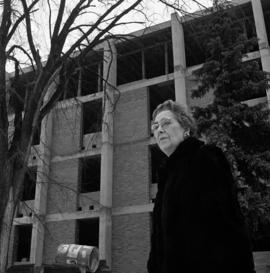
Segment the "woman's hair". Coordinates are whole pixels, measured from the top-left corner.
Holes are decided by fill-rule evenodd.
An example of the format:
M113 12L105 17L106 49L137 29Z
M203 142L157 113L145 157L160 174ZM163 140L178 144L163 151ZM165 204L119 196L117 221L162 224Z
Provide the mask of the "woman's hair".
M180 124L184 129L189 130L191 136L197 135L196 134L197 130L197 126L195 121L191 113L187 107L171 100L168 100L157 106L152 115L153 121L159 113L163 111L170 110L175 116L175 117Z

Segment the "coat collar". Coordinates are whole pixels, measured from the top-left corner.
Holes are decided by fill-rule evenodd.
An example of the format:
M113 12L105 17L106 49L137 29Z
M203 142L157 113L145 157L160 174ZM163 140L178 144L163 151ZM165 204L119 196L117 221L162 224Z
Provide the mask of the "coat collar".
M195 153L203 144L203 142L193 137L189 137L179 144L175 151L171 154L167 160L167 164L166 165L168 169L174 165L180 160L178 159L189 157Z
M195 154L199 148L200 147L204 144L203 142L193 137L189 137L179 144L175 151L164 161L163 161L159 167L159 174L158 189L162 191L164 187L168 173L171 173L171 170L175 168L179 162L179 160L190 157L190 156Z

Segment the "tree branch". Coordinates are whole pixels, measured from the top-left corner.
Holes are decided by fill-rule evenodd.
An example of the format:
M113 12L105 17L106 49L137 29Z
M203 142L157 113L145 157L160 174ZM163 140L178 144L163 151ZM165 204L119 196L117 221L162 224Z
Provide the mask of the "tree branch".
M80 13L83 9L82 7L86 8L88 6L82 6L85 1L86 0L80 0L80 1L73 9L71 13L65 23L60 33L59 34L58 39L61 43L63 46L66 39L67 34L70 28Z
M8 34L7 38L7 42L9 42L16 30L18 26L25 18L25 14L23 13L17 20L13 25L11 30ZM33 1L35 2L32 2L30 6L28 8L29 12L31 11L33 7L37 4L38 1Z
M26 28L28 40L31 52L37 66L38 70L40 70L42 66L42 65L39 53L37 49L35 47L33 40L32 32L31 28L31 24L29 8L27 6L26 0L21 0L22 2L25 16L26 24ZM34 0L33 4L34 2L35 4L40 0Z
M16 45L14 45L7 51L6 56L7 54L7 58L11 58L10 54L16 49L18 49L22 51L29 59L31 63L33 70L35 70L35 68L32 57L30 55L22 46ZM14 58L13 59L14 61Z
M60 0L60 6L58 12L56 21L54 26L54 30L52 36L52 40L51 38L52 43L57 40L58 35L61 24L62 21L65 8L66 0L62 0L61 2ZM49 0L48 1L49 3Z
M52 28L51 27L52 23L51 19L52 15L51 10L50 0L47 0L47 2L49 9L49 31L50 39L52 39Z
M15 74L13 80L12 78L12 82L10 90L10 105L13 109L15 113L14 124L14 132L12 140L10 146L9 153L12 151L16 151L18 147L18 142L20 138L21 134L22 118L22 110L19 106L22 102L20 97L19 99L20 93L20 87L19 76L20 78L19 71L19 62L18 60L14 58L15 68Z
M190 16L190 12L185 11L183 8L184 4L180 7L179 8L179 3L177 4L172 3L174 4L169 3L167 0L159 0L160 2L169 7L182 13L183 14L189 14ZM208 10L208 8L204 5L203 4L196 0L193 0L191 1L195 3L199 6L206 10Z
M4 5L3 9L1 26L0 27L0 42L3 48L5 48L7 44L7 37L9 29L11 25L11 0L6 0L5 2L4 0Z
M94 30L96 30L104 18L113 11L116 7L120 5L125 0L120 0L103 14L90 29L86 32L84 36L80 37L70 48L70 49L64 54L68 56L72 54L72 53L85 38L85 37L90 35ZM131 10L135 8L142 0L137 0L134 4L129 7L120 14L117 16L115 18L108 26L97 35L91 43L92 44L99 44L98 40L104 35L112 29L117 21L118 21ZM92 46L86 51L88 52L94 47Z

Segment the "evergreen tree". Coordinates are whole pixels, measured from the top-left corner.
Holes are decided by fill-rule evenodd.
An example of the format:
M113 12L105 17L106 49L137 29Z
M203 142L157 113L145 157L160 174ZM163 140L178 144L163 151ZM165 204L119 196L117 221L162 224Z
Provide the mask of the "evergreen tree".
M202 97L208 92L213 91L213 102L204 108L194 108L194 115L198 122L199 135L204 138L207 142L216 144L225 152L231 164L233 173L238 185L240 203L250 229L255 245L253 250L263 250L270 247L270 138L269 111L265 102L251 106L247 105L247 100L264 96L265 98L268 86L266 73L261 70L259 61L242 62L245 53L255 49L257 45L257 38L249 39L243 30L244 24L239 18L239 9L216 5L215 10L200 27L204 32L200 34L200 41L203 41L202 47L207 49L205 62L201 68L194 72L200 83L197 89L192 91L192 97ZM268 238L268 246L260 245L260 238Z

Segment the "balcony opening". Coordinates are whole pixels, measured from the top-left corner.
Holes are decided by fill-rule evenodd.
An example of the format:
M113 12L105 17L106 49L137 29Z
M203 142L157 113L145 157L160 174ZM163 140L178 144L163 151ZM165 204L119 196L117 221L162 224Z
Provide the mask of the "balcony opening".
M103 53L99 52L91 55L82 60L81 61L80 57L69 60L62 68L60 73L59 84L57 89L60 95L60 100L70 99L79 96L83 96L102 91L103 57Z
M140 50L136 50L136 51L128 53L118 54L117 63L117 85L125 84L126 83L135 81L140 80L143 78L142 65L142 51Z
M167 74L173 72L173 60L171 36L171 32L170 28L155 32L129 41L121 43L117 48L118 55L117 62L117 83L118 85L143 79L147 78L151 78Z
M175 94L174 81L167 81L169 82L164 82L160 84L150 86L148 90L149 94L149 101L150 115L149 119L152 120L152 114L154 110L155 110L157 106L167 100L172 99L170 100L175 100Z
M168 42L164 42L155 46L146 48L144 51L145 61L145 77L147 78L151 78L163 75L166 75L173 72L173 61L172 42L170 41Z
M145 68L146 78L151 78L165 74L165 61L166 63L165 56L165 45L164 43L162 44L153 46L148 48L144 50L145 62Z
M32 145L38 145L40 144L40 140L41 126L41 120L39 120L37 125L34 130L34 133L32 141Z
M17 225L15 229L15 262L29 262L30 260L31 243L32 229L32 225Z
M75 59L73 59L64 64L60 72L59 80L59 84L57 88L57 92L59 92L60 96L59 100L63 100L73 98L77 96L78 92L80 72L78 64L78 61Z
M80 192L83 193L100 191L100 181L101 161L101 157L102 156L99 155L95 156L84 158L81 159L81 175Z
M37 167L31 167L30 169L29 167L25 175L24 180L22 197L21 201L35 200L35 193L37 174Z
M99 245L99 218L94 218L92 219L87 219L77 220L77 243L81 245L93 246L98 247Z
M199 22L196 21L200 19L194 19L183 24L183 25L185 44L185 45L186 67L193 66L199 64L204 63L206 59L206 49L203 43L202 42L203 28L205 23Z
M102 100L96 100L88 102L87 102L83 104L83 135L92 133L101 132L102 130Z
M95 54L93 54L85 59L82 64L80 78L81 76L80 91L80 95L83 96L95 93L102 91L103 87L103 52L95 52Z
M150 148L150 153L151 177L151 183L154 184L159 182L160 176L159 178L160 172L160 168L161 166L165 161L167 157L166 156L159 148L157 145L152 145L148 148Z

